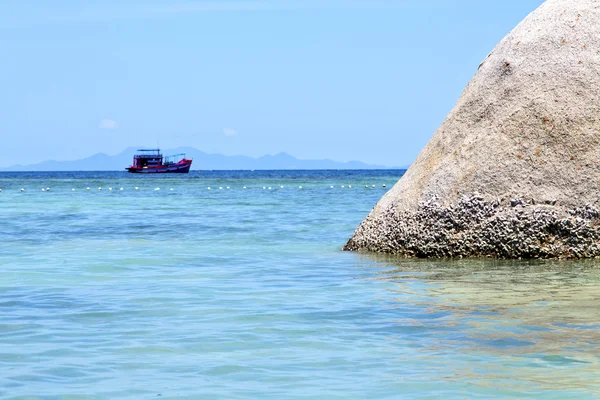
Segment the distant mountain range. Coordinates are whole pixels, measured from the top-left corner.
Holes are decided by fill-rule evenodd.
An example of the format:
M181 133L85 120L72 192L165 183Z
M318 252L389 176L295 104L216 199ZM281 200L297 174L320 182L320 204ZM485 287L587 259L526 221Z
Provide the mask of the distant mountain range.
M181 147L173 149L164 149L163 154L167 155L171 154L184 153L193 158L192 170L245 170L260 169L264 170L285 169L393 169L385 166L366 164L360 161L340 162L329 160L301 160L285 153L281 153L274 155L267 155L257 158L245 156L227 156L219 154L209 154L190 147ZM79 160L69 161L55 161L51 160L29 165L17 165L6 168L0 168L0 171L109 171L122 170L131 164L133 156L138 148L128 148L119 154L112 156L100 153ZM395 167L394 169L403 169L406 167Z

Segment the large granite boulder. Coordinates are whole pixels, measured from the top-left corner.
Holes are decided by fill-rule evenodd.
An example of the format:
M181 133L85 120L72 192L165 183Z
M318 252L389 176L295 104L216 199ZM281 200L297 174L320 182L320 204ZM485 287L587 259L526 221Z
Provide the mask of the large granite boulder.
M478 71L443 124L403 177L380 201L353 235L344 249L391 253L418 257L579 258L600 256L600 215L598 210L600 197L600 0L547 0L502 40L481 64Z

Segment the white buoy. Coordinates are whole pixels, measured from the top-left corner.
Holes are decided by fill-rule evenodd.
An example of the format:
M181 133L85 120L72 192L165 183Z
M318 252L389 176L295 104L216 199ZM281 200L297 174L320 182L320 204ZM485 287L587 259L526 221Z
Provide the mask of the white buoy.
M72 188L72 191L75 191L75 188Z
M118 190L123 191L124 189L122 187Z
M23 192L26 190L23 188L21 188L20 191Z
M90 187L87 187L86 190L90 190Z
M161 189L158 187L153 190L158 191Z
M372 188L375 188L377 186L373 185L372 184Z
M0 192L2 192L2 189L0 189Z
M228 190L231 188L228 186L225 188Z
M109 191L112 191L113 190L112 187L109 187Z
M48 187L47 186L46 191L50 191L50 188Z
M334 189L334 186L330 186L330 189Z
M268 187L268 190L272 190L272 188L270 187Z
M43 189L42 187L41 191L45 191L44 187Z
M224 187L219 187L219 190L222 190L223 188Z
M98 187L98 190L102 190L102 187Z
M140 189L137 187L135 187L136 192L138 190Z
M366 186L364 187L368 189L370 187L368 185L364 185Z
M243 189L247 189L245 185L243 188Z
M284 186L280 186L280 189L284 189Z
M300 186L299 185L299 189L302 189L304 187Z
M343 189L346 187L343 185L340 187Z
M353 187L350 185L347 187L350 189Z
M208 187L207 190L211 190L211 187Z
M383 184L382 187L385 188L386 188L386 184Z
M170 187L170 191L173 191L175 189L171 188Z
M267 189L265 188L267 187L263 187L263 190Z

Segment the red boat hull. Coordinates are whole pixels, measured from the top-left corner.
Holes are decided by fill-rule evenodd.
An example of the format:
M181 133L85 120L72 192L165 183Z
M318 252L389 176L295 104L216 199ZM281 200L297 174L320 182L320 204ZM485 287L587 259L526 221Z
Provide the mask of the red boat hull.
M189 173L190 168L193 160L185 159L174 164L154 166L142 167L136 167L132 166L125 169L131 173L140 173L144 174L159 173Z

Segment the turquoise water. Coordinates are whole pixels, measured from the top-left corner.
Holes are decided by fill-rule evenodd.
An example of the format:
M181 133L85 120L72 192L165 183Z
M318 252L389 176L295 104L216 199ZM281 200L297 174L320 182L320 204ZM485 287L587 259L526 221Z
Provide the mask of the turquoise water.
M0 389L0 398L58 398L305 399L491 398L592 398L600 394L600 271L596 262L427 261L340 252L343 244L385 191L400 178L402 171L206 172L179 177L142 177L117 173L0 173Z

